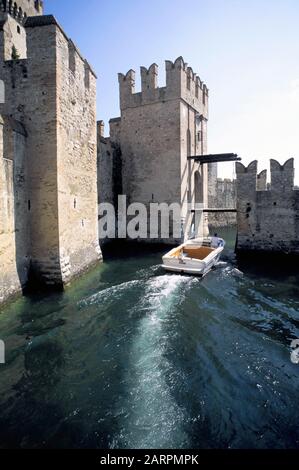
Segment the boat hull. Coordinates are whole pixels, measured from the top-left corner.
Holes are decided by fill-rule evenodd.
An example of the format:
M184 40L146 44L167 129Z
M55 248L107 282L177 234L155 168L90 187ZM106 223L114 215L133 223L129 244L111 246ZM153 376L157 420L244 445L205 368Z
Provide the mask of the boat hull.
M210 252L208 252L207 256L202 259L198 259L191 257L192 255L187 256L183 257L176 254L182 252L185 250L192 249L196 248L196 241L191 241L188 243L184 244L179 247L172 250L166 255L163 258L163 263L162 267L167 271L176 273L193 275L196 276L203 277L211 271L216 265L218 263L224 248L224 245L214 249L210 248ZM199 250L203 248L201 245L197 245ZM209 246L206 243L205 247Z

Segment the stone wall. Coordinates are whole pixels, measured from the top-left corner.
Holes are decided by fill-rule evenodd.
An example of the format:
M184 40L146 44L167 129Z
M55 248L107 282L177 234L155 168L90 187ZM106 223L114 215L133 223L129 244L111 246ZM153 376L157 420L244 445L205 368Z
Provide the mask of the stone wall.
M181 221L187 221L190 229L193 215L187 211L186 204L207 201L207 169L186 158L190 156L206 153L207 145L208 92L206 86L180 56L174 63L166 60L166 87L158 87L158 67L155 63L148 69L141 67L141 77L142 89L140 93L135 93L135 73L132 69L125 75L119 73L121 117L113 127L110 137L111 144L117 143L121 153L121 182L120 186L129 203L141 202L148 207L150 203L177 203L182 204ZM154 240L165 242L179 242L171 237L166 240Z
M271 185L267 186L267 176L265 171L257 175L257 161L252 162L247 168L240 163L236 163L237 179L237 208L238 212L237 219L238 233L237 252L249 252L256 251L260 252L293 253L299 254L299 191L294 189L294 159L290 159L284 165L280 165L276 160L271 160Z
M17 54L20 59L23 59L27 57L26 31L23 25L16 22L10 15L6 15L5 20L1 22L0 31L0 52L1 56L4 60L8 60L12 59L13 47L14 46Z
M113 150L111 145L110 138L104 138L104 129L103 122L99 121L97 129L97 136L98 176L98 203L107 203L114 204L113 187Z
M7 184L7 201L2 204L1 218L9 201L13 198L10 208L15 227L11 224L6 231L10 232L11 262L17 266L18 280L12 283L14 291L26 282L29 261L31 275L48 285L63 285L102 257L98 242L97 211L96 98L96 78L89 65L82 57L52 16L29 17L26 23L27 59L6 61L1 59L0 78L5 82L6 100L0 107L0 111L4 118L14 130L14 138L4 140L4 158L1 162L2 174L2 185ZM4 277L11 271L8 265L0 275ZM10 159L9 155L17 155L12 163L2 163ZM20 269L18 264L24 265L25 258L27 271ZM26 198L22 187L23 179L26 183ZM29 222L21 222L21 212ZM26 245L30 245L30 252L26 254ZM19 175L24 167L24 177ZM17 250L13 254L14 244ZM0 284L5 284L1 277Z
M11 115L18 121L23 122L28 135L26 144L29 185L28 197L30 209L31 264L34 273L39 273L46 282L52 282L52 277L56 276L57 282L62 280L60 269L59 248L58 217L57 142L56 110L57 96L56 69L56 43L57 33L55 25L45 25L38 28L34 27L27 30L28 60L5 61L2 72L6 87L6 102L3 108L3 114Z
M48 85L56 85L57 100L56 123L53 123L57 134L57 168L58 202L59 249L61 266L64 267L63 282L76 275L98 260L101 256L98 237L97 210L97 147L96 110L96 76L86 60L84 60L74 45L56 24L56 76L53 84Z
M222 179L218 178L215 185L213 195L210 191L209 196L209 207L213 208L236 209L237 200L236 189L236 181L228 179ZM225 212L221 213L209 213L209 225L212 227L216 227L235 226L237 222L235 213L228 213Z
M25 146L26 136L24 130L20 124L16 123L10 118L1 119L0 126L0 264L1 268L0 283L0 302L20 291L25 286L28 276L30 258L29 257L30 244L29 235L29 222L27 205L28 191L27 183L28 183L25 152Z
M0 0L0 14L2 17L6 14L8 14L13 18L19 22L25 23L27 17L41 15L43 14L43 1L39 0Z
M211 203L216 197L217 193L216 188L217 188L218 170L218 164L216 163L210 163L208 166L208 193L209 207L212 207Z
M0 0L0 56L2 60L10 60L16 57L12 57L13 47L15 48L15 52L20 59L27 58L26 31L24 26L28 17L43 15L43 3L39 0L18 0L16 3L8 0Z
M110 120L110 137L106 138L104 136L104 125L103 121L98 121L98 134L97 138L98 160L98 203L104 205L108 203L114 207L114 213L117 214L118 210L118 196L123 194L122 177L122 158L120 146L120 140L121 122L119 118ZM103 244L116 236L116 231L112 230L109 234L109 237L102 238L100 233L100 243ZM99 221L103 214L103 213L99 215ZM116 222L115 228L117 228L117 224Z

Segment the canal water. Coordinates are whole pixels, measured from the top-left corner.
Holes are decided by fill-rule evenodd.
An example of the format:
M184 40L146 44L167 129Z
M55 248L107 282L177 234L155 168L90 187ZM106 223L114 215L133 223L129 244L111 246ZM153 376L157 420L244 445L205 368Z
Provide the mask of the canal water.
M188 276L166 274L161 268L161 253L118 253L62 293L23 298L2 311L0 315L0 337L6 344L6 365L0 365L0 447L49 448L299 448L299 413L298 409L299 367L290 361L291 341L299 337L299 274L238 269L233 252L234 234L225 230L223 234L229 241L221 264L203 280Z

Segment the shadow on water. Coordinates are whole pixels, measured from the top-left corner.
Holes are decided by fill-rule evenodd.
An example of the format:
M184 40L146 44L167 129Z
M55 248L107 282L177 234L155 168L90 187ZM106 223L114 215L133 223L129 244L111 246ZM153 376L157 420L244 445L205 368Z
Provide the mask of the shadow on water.
M291 276L299 276L299 258L298 256L262 253L251 254L238 254L237 261L238 265L241 270L250 276L257 277L267 277L283 281L285 279Z
M161 253L169 251L169 249L173 247L173 245L161 244L149 244L141 242L131 242L119 240L117 240L107 243L102 246L102 250L103 256L106 261L123 259L127 260L129 258L143 258L146 256L160 255Z
M226 248L221 259L229 262L237 267L242 272L250 277L256 278L260 277L267 278L279 281L284 281L292 276L299 277L299 257L285 254L261 253L263 252L255 253L252 252L235 254L235 249L237 234L237 227L225 227L215 228L211 227L209 232L216 233L226 241Z

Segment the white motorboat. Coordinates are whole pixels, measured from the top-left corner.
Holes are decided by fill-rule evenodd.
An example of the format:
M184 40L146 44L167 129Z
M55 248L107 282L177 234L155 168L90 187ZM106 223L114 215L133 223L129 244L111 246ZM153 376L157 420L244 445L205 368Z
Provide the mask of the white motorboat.
M178 247L173 249L163 257L163 268L168 271L204 276L217 264L224 249L225 243L223 239L216 237L209 237L205 238L199 238L188 241Z

